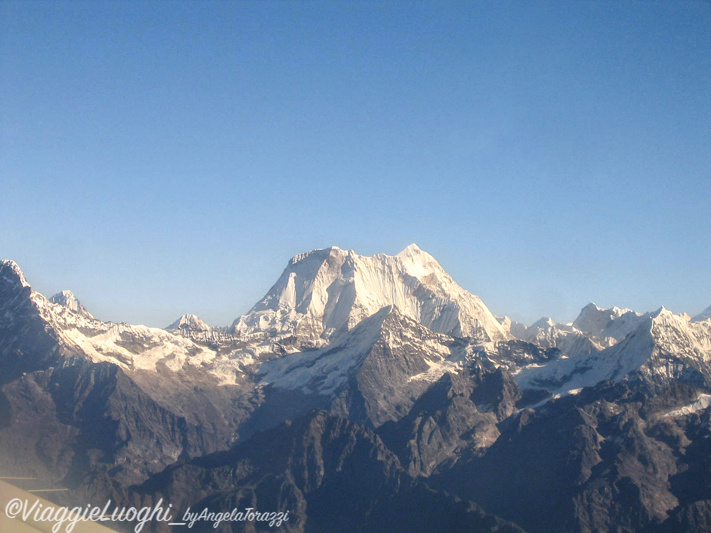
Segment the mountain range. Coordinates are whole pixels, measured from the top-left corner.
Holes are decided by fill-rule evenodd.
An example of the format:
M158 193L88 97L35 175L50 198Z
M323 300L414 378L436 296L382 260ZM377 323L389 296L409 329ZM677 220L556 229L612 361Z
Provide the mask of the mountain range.
M222 523L216 531L711 531L711 307L693 318L661 309L646 313L587 304L571 324L559 324L546 317L529 326L492 314L482 300L459 286L433 257L413 244L398 254L367 257L334 247L294 256L267 295L228 327L211 327L194 315L184 315L164 329L104 322L92 316L69 290L47 298L33 290L14 261L0 261L0 477L31 477L45 486L66 489L51 496L60 504L112 501L140 505L167 498L177 509L229 510L242 506L290 513L290 519L277 527L256 523ZM155 523L152 531L169 531L164 524Z

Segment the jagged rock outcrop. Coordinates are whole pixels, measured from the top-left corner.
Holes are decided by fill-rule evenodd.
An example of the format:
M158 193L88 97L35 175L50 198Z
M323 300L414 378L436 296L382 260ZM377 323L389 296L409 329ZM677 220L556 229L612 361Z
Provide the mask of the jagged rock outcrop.
M378 432L391 449L397 454L408 473L413 476L428 476L444 463L449 463L448 468L463 455L478 454L493 444L499 437L498 423L510 416L514 412L516 403L521 397L521 393L513 379L505 369L488 370L480 363L472 363L458 374L445 374L424 393L413 406L407 416L396 422L390 422L379 428Z
M173 502L178 514L188 506L194 509L254 508L276 512L289 512L289 519L279 527L269 527L266 523L236 524L236 531L332 532L409 532L496 531L502 533L520 531L517 527L484 512L475 505L435 491L406 475L397 458L371 430L343 418L320 411L314 411L305 416L254 436L232 450L199 458L171 467L134 491L135 501L145 504L163 498ZM215 531L211 524L197 523L194 531ZM216 531L233 531L228 525Z
M484 454L460 462L457 467L430 479L435 484L478 502L486 509L514 522L531 532L566 531L644 531L666 524L687 524L696 520L704 524L704 498L708 498L708 489L697 483L705 467L696 465L703 453L688 453L695 448L708 447L709 429L703 420L708 420L708 409L683 415L667 416L681 405L692 401L698 394L698 389L683 385L674 385L653 397L634 390L629 385L608 383L553 402L538 410L525 409L500 424L501 436Z

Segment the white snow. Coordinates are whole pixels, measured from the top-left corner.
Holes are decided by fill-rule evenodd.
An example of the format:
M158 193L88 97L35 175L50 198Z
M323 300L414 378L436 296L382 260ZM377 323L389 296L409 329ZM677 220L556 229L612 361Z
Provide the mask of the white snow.
M584 355L600 351L605 347L614 344L614 340L608 343L599 339L593 340L590 335L586 334L569 324L557 324L550 318L544 317L529 327L517 332L517 338L536 344L544 348L556 348L565 354L572 356Z
M594 303L590 303L582 309L579 315L573 323L573 326L579 330L592 335L601 339L611 338L613 341L606 344L610 345L616 341L620 340L633 331L642 323L647 316L625 308L614 307L607 309L603 309L599 307Z
M207 347L200 345L185 337L173 334L163 329L137 325L106 323L88 316L78 314L60 304L52 303L39 293L33 291L30 298L42 316L53 328L57 334L61 343L71 351L83 355L94 362L110 362L130 371L135 370L157 371L160 364L175 372L191 368L200 369L213 375L216 379L217 384L230 384L235 382L235 373L243 362L238 358L218 357L215 351Z
M212 376L218 384L235 384L238 374L256 370L261 383L321 394L331 394L347 380L367 355L378 335L389 347L407 353L418 349L428 369L408 377L409 381L434 382L446 372L458 373L464 360L473 354L473 347L495 351L495 342L510 339L514 323L507 317L496 319L478 297L459 287L431 256L413 244L395 256L380 254L368 258L336 247L296 255L267 295L234 324L235 337L218 328L212 329L195 315L184 315L165 330L137 325L106 323L92 317L68 290L54 297L55 304L34 291L17 291L23 298L28 295L49 327L53 329L68 354L82 355L95 362L111 362L129 371L200 371ZM615 307L605 310L589 303L573 325L556 324L546 317L518 334L542 347L556 346L569 355L544 364L533 364L516 369L516 380L522 388L547 389L556 397L573 393L606 379L621 380L634 371L670 378L677 376L686 361L711 370L711 320L675 315L664 308L644 315ZM30 287L14 261L1 261L0 275L7 283ZM382 322L389 313L398 313L399 319L413 321L418 324L401 328L382 328ZM450 335L475 337L473 344L454 348ZM578 326L594 331L585 335Z
M533 323L530 327L530 329L539 328L543 329L544 328L548 328L556 325L555 321L552 318L548 317L544 317Z
M352 376L368 355L376 342L382 340L389 350L402 350L406 352L413 350L424 356L424 361L428 367L426 371L410 377L408 381L435 381L446 372L458 373L466 356L466 349L450 347L451 338L441 334L434 334L415 324L394 330L390 328L383 328L383 322L389 316L402 316L396 308L388 307L365 319L352 330L334 340L328 347L289 354L277 359L262 363L258 371L262 383L285 389L298 389L305 393L315 393L325 395L331 395Z
M197 316L193 314L184 314L177 320L164 329L171 330L176 330L187 329L193 331L199 331L206 332L211 330L210 326L209 326Z
M388 306L395 306L405 315L419 322L433 331L461 336L484 336L493 341L510 338L509 334L478 297L461 288L442 268L434 258L413 244L395 256L380 254L368 257L334 247L298 255L292 259L277 282L268 293L250 312L236 320L233 325L238 334L246 336L267 332L272 335L307 337L317 345L326 345L326 339L336 332L352 328L365 318Z
M462 368L462 361L443 359L439 361L433 360L425 360L429 367L427 371L410 377L408 381L418 381L435 382L445 374L445 373L456 374L460 372Z
M497 315L496 320L501 324L505 331L508 331L513 337L517 338L522 339L528 327L519 322L512 320L510 317L506 316L501 317Z
M23 287L30 287L22 271L15 261L11 260L0 260L0 271L2 274L3 279L11 283L19 283Z
M675 369L659 365L647 365L651 358L660 354L672 354L681 361L685 359L706 366L711 360L711 322L691 323L681 316L662 308L654 313L646 315L644 321L637 329L615 345L600 352L578 357L563 358L538 366L531 365L521 369L515 376L517 383L523 388L538 388L551 390L555 393L563 393L572 389L593 386L604 380L620 381L631 372L639 369L644 373L654 373L667 377L673 377Z
M258 373L263 384L271 384L284 389L298 389L305 393L314 393L328 395L345 382L352 371L366 356L380 332L382 323L386 316L384 311L377 316L370 317L364 321L349 335L345 335L341 340L326 348L295 353L261 364Z
M693 402L687 405L669 412L664 416L670 417L681 416L686 415L704 410L711 406L711 394L700 394L697 399Z
M52 303L61 305L75 313L86 317L87 318L94 318L84 307L79 300L77 300L73 293L69 290L65 290L56 294L49 299Z

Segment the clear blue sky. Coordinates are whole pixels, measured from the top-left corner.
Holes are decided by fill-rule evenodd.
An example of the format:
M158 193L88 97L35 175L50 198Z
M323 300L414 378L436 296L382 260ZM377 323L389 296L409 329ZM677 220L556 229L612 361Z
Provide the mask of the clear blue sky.
M295 253L336 244L365 254L396 253L413 241L432 254L463 287L481 296L492 310L529 323L544 315L570 321L588 301L646 311L664 306L695 315L711 303L711 4L705 1L561 2L115 2L1 1L0 13L0 257L16 259L35 288L48 296L68 287L99 319L164 326L184 312L194 312L213 325L226 325L263 296Z

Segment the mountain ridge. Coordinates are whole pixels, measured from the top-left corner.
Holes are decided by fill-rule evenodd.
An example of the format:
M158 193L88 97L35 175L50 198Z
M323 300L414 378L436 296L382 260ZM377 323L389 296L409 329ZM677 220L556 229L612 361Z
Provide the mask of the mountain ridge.
M0 261L0 467L11 475L28 475L71 489L55 496L67 504L105 498L132 504L139 498L149 502L167 490L176 504L223 509L238 502L293 508L298 520L281 531L332 530L339 517L348 516L353 530L377 530L377 517L385 518L388 512L362 479L378 483L387 501L399 509L384 531L413 531L406 512L416 499L424 525L437 505L463 524L477 524L485 530L519 530L506 519L533 531L547 531L549 519L563 530L611 528L627 531L678 523L711 526L704 513L711 510L711 495L697 481L706 476L711 408L711 322L674 314L663 307L649 314L588 304L572 324L558 324L546 317L529 326L493 316L480 299L460 287L429 254L412 245L398 254L366 257L334 247L295 256L266 296L231 328L211 328L195 315L183 315L166 329L102 321L91 316L68 290L50 299L33 290L14 261ZM348 489L354 496L353 507L341 497L341 512L329 516L327 507L337 504L328 492ZM533 448L552 465L554 474L546 473L526 453ZM201 482L218 483L219 488L206 497ZM482 502L497 515L483 515L476 502ZM288 462L272 456L276 449L288 452ZM524 493L519 506L514 487L520 485ZM653 495L660 489L665 501L656 501Z

